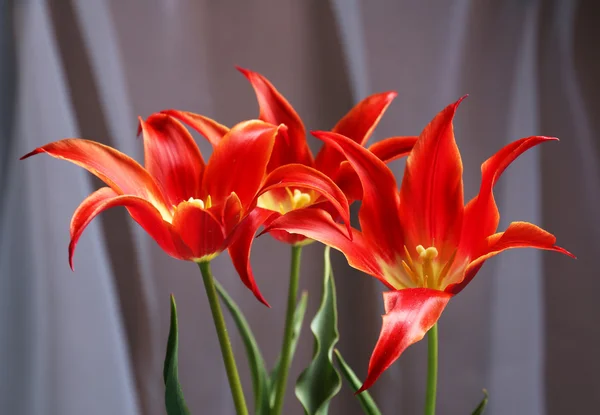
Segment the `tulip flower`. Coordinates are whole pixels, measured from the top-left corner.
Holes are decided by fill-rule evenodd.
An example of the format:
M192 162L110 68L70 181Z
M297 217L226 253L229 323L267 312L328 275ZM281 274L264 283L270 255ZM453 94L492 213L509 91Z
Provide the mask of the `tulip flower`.
M272 222L265 231L283 230L317 240L341 251L351 266L380 279L390 291L384 294L385 313L380 336L370 360L367 377L360 391L368 389L385 370L412 344L420 340L436 323L450 299L464 289L488 259L508 249L528 247L559 252L571 256L569 252L556 245L556 238L548 232L528 222L512 222L504 232L497 232L499 212L493 196L493 187L503 172L520 154L536 145L556 138L536 136L520 139L504 147L481 165L482 177L479 194L464 206L461 157L455 141L452 121L460 100L441 111L422 132L408 158L401 186L398 192L394 174L382 161L351 139L332 132L316 132L312 134L343 152L362 182L363 196L359 217L361 231L353 230L352 240L346 237L344 229L327 213L318 209L303 215L292 212Z
M205 163L200 151L191 135L181 122L166 114L153 114L146 121L140 120L140 129L143 134L145 161L145 167L117 150L99 143L82 139L66 139L50 143L27 154L22 159L42 153L77 164L98 177L107 185L94 192L83 201L73 214L70 227L69 262L72 268L75 247L86 226L100 213L115 206L124 206L135 221L140 224L167 254L179 259L198 262L209 261L234 243L234 231L255 206L260 194L278 188L280 173L273 171L271 177L264 178L277 134L285 134L285 128L257 120L243 122L228 130L221 126L222 135L218 139L209 131L206 136L215 146L209 161ZM320 174L315 180L301 168L287 174L286 180L293 185L303 185L317 193L335 186L326 178L322 180ZM339 214L349 222L347 202L342 192L332 189L336 196L326 195ZM266 305L251 274L241 274L242 281ZM220 128L214 121L205 118L206 123ZM298 178L307 181L298 184Z

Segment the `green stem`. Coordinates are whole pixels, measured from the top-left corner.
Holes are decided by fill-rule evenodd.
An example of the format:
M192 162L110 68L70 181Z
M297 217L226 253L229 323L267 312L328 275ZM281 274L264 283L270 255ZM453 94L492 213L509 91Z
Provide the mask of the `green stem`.
M436 407L437 376L438 374L438 328L437 323L427 332L428 342L428 362L427 385L425 409L425 415L434 415Z
M302 246L294 245L292 248L292 253L290 277L284 333L283 343L281 352L280 369L276 391L273 410L273 415L279 415L282 411L284 399L291 356L291 349L293 338L293 324L299 280L300 262Z
M236 411L237 415L248 415L248 411L234 356L222 311L220 305L209 261L197 263L201 271L212 314L221 350Z

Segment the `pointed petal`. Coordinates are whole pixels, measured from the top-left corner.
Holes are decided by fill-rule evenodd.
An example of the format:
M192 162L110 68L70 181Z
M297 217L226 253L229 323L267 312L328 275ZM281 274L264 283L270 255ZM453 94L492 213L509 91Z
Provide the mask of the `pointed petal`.
M446 291L456 294L462 290L470 282L486 260L508 249L517 248L534 248L559 252L574 258L574 255L562 248L556 245L556 237L543 229L533 224L526 222L512 222L509 226L506 231L494 234L485 239L485 247L480 250L473 261L467 266L463 280L449 286Z
M250 260L250 256L252 245L256 232L260 227L269 217L273 215L277 216L277 213L264 209L258 208L254 208L235 229L228 242L228 249L232 262L238 273L243 283L251 290L258 300L270 308L270 306L260 292L256 283L252 270Z
M361 180L363 191L362 205L359 214L360 225L365 238L374 246L379 246L386 262L395 261L396 253L403 248L403 233L398 214L398 193L396 187L396 182L393 174L389 168L371 152L348 138L335 133L318 131L313 133L316 137L333 145L343 152Z
M456 111L463 98L440 112L424 129L408 157L400 192L400 214L406 234L407 246L432 246L436 243L442 257L451 254L459 241L464 207L462 173L462 162L454 137L452 121Z
M368 149L372 153L386 164L392 161L409 154L418 138L415 136L408 136L406 137L393 137L385 139L371 145ZM350 202L356 200L362 200L362 187L359 179L351 165L347 161L342 163L338 172L334 180L346 195Z
M280 167L272 171L267 177L259 195L267 192L273 189L289 187L309 189L319 193L322 197L326 199L333 205L347 227L349 236L351 235L350 216L348 201L342 191L329 177L317 170L307 166L299 164L290 164Z
M336 125L331 131L343 135L364 146L379 122L381 118L392 101L398 94L393 91L389 91L371 95L360 102L349 111ZM345 159L341 153L332 146L326 143L318 154L315 163L318 169L331 176L336 172L340 165Z
M352 241L347 237L344 227L334 221L328 213L321 209L308 208L292 211L272 221L261 234L275 230L280 230L295 234L299 234L332 247L343 253L352 267L378 278L387 286L393 288L384 278L377 260L380 255L376 245L371 245L360 231L352 229Z
M253 200L262 183L271 154L277 132L282 128L257 120L252 120L240 123L233 127L214 150L206 168L203 183L203 188L206 194L202 198L210 195L214 203L218 204L224 201L232 192L236 192L245 210Z
M368 374L364 383L357 393L361 392L371 387L383 372L411 345L421 340L425 335L438 320L452 295L442 291L424 288L409 288L401 290L384 293L384 302L386 306L386 313L383 317L382 329L369 363Z
M287 137L281 136L276 141L268 171L270 171L282 165L293 163L298 163L311 166L314 164L311 152L306 141L306 131L301 119L290 104L265 77L257 73L243 68L236 67L250 82L255 91L260 109L259 119L275 125L284 124L288 127Z
M74 250L81 235L90 222L100 213L112 207L119 206L125 206L136 222L142 226L167 254L179 259L189 259L190 253L168 222L164 221L156 208L146 200L135 196L120 195L108 187L103 187L90 195L81 203L72 216L70 228L71 240L69 246L69 263L72 269Z
M518 140L504 147L482 164L481 168L482 174L482 179L479 194L466 205L461 240L461 250L465 252L472 252L481 248L479 245L489 236L496 232L500 217L493 193L493 188L503 172L515 159L529 149L543 142L559 140L552 137L534 136Z
M213 146L217 146L222 138L229 132L229 128L207 117L190 112L189 112L170 109L161 111L161 113L167 114L183 122L195 130L209 141Z
M206 258L219 253L224 249L225 238L222 226L209 210L203 209L193 202L184 201L178 205L173 219L173 227L190 250L193 258L196 261Z
M115 149L90 140L71 138L57 141L38 148L20 158L25 159L35 154L46 153L53 157L66 160L82 167L99 178L117 193L133 195L146 199L156 206L164 216L170 216L162 192L153 178L141 165L131 158Z
M143 133L145 160L145 167L160 185L169 205L176 206L182 201L187 200L191 197L197 198L200 194L203 173L205 167L203 158L197 145L190 133L179 121L165 114L152 114L145 122L140 118L140 127Z

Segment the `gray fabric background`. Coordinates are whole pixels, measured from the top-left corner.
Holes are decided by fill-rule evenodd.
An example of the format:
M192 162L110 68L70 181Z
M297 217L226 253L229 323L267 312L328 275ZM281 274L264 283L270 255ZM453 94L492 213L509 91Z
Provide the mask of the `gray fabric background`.
M193 414L233 414L233 408L208 307L196 265L169 258L120 208L106 213L87 229L79 244L73 274L67 264L68 226L74 209L99 183L80 168L44 156L19 163L18 158L37 146L65 137L84 137L106 143L142 161L142 145L135 136L136 116L171 107L202 113L228 124L258 115L253 90L233 65L245 66L266 75L292 103L309 129L329 129L356 101L370 93L392 89L400 92L371 140L418 133L436 112L465 93L471 94L457 113L456 133L465 168L466 198L478 189L480 163L509 141L538 133L562 138L524 155L505 174L495 191L502 215L501 228L513 220L530 220L556 234L560 244L578 255L578 260L531 250L512 251L488 262L473 283L449 305L441 320L439 414L467 414L478 404L483 386L491 392L489 415L595 413L600 405L600 337L597 260L600 223L595 213L600 202L599 146L600 34L598 7L593 0L573 1L528 0L435 2L335 0L146 0L0 0L0 414L163 414L161 370L168 325L168 293L175 293L180 311L180 375ZM240 283L226 254L214 260L214 272L247 313L270 365L280 348L290 248L264 236L256 242L252 260L260 287L273 308L265 309ZM362 377L380 327L381 285L349 268L337 252L334 257L339 297L341 341L338 347ZM425 341L408 350L371 390L385 414L420 414L425 384ZM315 313L321 286L322 246L314 244L304 249L301 288L310 290L309 317ZM306 323L291 375L293 381L311 358L312 340ZM346 387L331 407L331 414L360 414L360 408ZM232 337L249 402L251 390L240 337ZM290 388L284 413L303 413ZM205 156L210 146L198 139ZM401 161L394 166L401 177Z

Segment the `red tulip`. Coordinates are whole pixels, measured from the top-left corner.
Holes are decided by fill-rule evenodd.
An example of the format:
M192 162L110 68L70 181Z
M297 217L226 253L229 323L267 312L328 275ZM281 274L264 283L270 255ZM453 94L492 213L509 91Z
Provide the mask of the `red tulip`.
M492 191L497 180L510 163L526 150L538 144L555 138L535 136L521 139L504 147L482 165L482 179L479 194L464 206L461 158L454 137L452 120L461 99L440 112L422 132L408 158L401 187L398 192L393 173L384 163L353 140L333 132L314 132L315 136L342 151L360 178L364 193L359 216L361 231L353 230L353 241L346 237L344 230L325 211L313 210L310 215L293 212L273 222L265 231L283 230L320 241L341 251L346 257L350 265L381 280L391 291L384 294L385 312L382 329L370 361L367 377L360 391L367 389L410 345L422 339L427 331L436 323L449 300L469 283L486 260L507 249L528 247L556 251L571 256L569 252L555 245L556 238L545 230L526 222L512 222L504 232L497 233L499 214Z
M88 170L107 184L86 198L76 210L71 221L71 241L69 247L69 260L71 267L75 246L85 227L101 212L115 206L124 206L136 222L143 227L164 251L175 258L199 262L212 259L225 249L235 244L235 235L244 233L235 230L256 205L258 197L263 193L280 188L280 174L275 170L271 176L264 178L278 132L284 134L285 128L257 120L242 122L230 130L205 117L195 116L203 122L204 134L214 147L210 160L206 164L191 134L177 119L165 114L153 114L145 122L140 119L140 129L143 133L145 160L145 167L115 149L95 142L81 139L64 139L36 149L21 159L42 153L70 161ZM288 172L284 179L293 186L300 186L320 195L325 192L324 200L328 200L339 214L348 221L349 214L346 198L329 179L320 174L314 177L300 166ZM251 274L241 274L242 281L266 305Z

